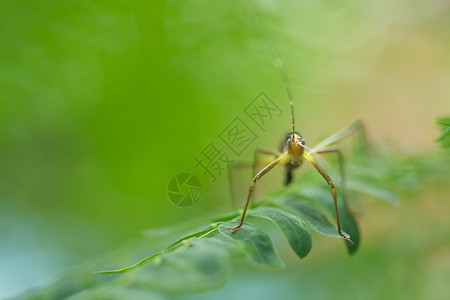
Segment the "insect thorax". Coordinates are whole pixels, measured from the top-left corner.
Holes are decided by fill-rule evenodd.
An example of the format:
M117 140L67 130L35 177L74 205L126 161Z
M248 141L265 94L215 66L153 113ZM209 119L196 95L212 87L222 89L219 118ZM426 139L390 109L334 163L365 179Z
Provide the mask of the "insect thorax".
M290 159L290 164L295 167L299 166L302 162L303 161L303 157L305 141L302 137L297 131L293 135L291 131L285 136L284 140L281 145L281 152L287 151L289 155Z

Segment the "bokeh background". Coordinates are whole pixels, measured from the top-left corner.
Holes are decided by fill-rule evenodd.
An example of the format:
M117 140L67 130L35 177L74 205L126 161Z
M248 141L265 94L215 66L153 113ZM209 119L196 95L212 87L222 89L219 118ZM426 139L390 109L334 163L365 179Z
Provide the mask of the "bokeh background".
M274 62L267 37L279 48L290 79L295 99L296 126L310 146L356 118L364 119L371 146L390 149L396 155L435 155L441 150L433 141L440 133L432 120L450 113L450 5L448 1L403 0L387 1L249 1L161 1L1 1L0 6L0 297L14 296L31 287L48 284L68 270L142 237L142 230L178 224L221 213L231 208L226 175L213 182L204 176L193 160L263 90L285 113L273 120L265 131L257 131L258 139L239 159L250 159L256 146L276 148L282 136L290 127L289 109L284 84ZM300 263L286 247L279 249L288 266L287 270L276 272L258 272L254 269L237 269L234 276L223 289L202 295L217 299L245 295L249 299L281 297L326 299L331 298L397 299L402 298L445 299L450 279L449 184L419 188L420 194L406 196L398 207L379 201L365 205L362 219L363 245L356 256L349 258L340 242L316 236L312 253ZM180 171L196 174L203 183L203 194L198 204L182 210L169 202L166 193L168 181ZM264 186L281 187L281 173L274 172L265 178ZM236 182L243 192L248 183L246 179ZM266 33L261 33L255 13L264 25Z

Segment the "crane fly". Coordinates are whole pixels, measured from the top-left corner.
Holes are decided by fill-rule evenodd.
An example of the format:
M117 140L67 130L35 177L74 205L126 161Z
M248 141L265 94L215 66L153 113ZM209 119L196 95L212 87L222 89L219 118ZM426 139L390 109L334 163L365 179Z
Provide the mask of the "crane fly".
M288 79L286 70L281 59L281 56L275 44L263 31L262 23L258 21L260 29L266 37L271 47L272 53L275 59L275 65L280 72L287 92L291 114L292 130L283 138L279 151L275 151L264 149L258 149L255 153L254 170L260 154L267 155L271 155L275 158L256 174L252 180L250 185L241 219L239 225L230 230L234 233L243 226L249 204L257 183L261 178L275 167L279 165L284 165L286 169L286 174L285 185L292 183L292 175L293 171L301 166L304 161L310 162L324 179L330 188L334 206L338 234L349 243L354 245L349 236L345 235L342 231L339 217L338 200L338 196L334 182L322 167L318 163L314 156L318 154L338 154L342 188L342 195L345 213L351 214L348 208L347 200L345 194L345 186L344 161L342 152L336 145L336 143L357 132L361 135L363 143L365 147L365 137L364 128L361 120L354 121L312 148L307 147L304 139L299 133L295 131L294 104L293 96ZM257 15L255 15L258 22Z

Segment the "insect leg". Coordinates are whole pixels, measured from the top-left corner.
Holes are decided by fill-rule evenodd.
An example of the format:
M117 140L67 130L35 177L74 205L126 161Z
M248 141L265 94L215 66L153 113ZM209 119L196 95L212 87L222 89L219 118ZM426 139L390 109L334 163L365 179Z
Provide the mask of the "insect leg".
M258 161L252 162L242 162L232 163L228 169L228 182L230 195L231 199L231 203L232 207L236 207L236 200L234 188L234 181L233 179L234 171L240 169L253 167L251 168L255 169L257 165L266 165L273 161L271 160L273 159L265 159L259 160L259 158L258 157ZM254 176L256 172L254 172L252 176ZM275 151L273 154L275 155ZM277 156L279 155L278 153Z
M339 165L339 167L341 179L341 192L343 199L345 212L350 216L354 216L350 209L347 196L346 185L346 180L345 169L344 158L342 152L339 148L335 147L330 147L318 151L314 153L322 154L335 153L338 155Z
M354 121L337 132L316 145L312 148L310 152L315 153L321 150L329 147L353 134L354 133L358 132L361 148L363 149L363 153L367 151L367 141L364 126L362 121L358 119Z
M281 162L287 158L288 154L286 153L282 155L281 155L274 160L268 165L261 170L253 179L249 188L247 197L243 213L240 222L240 224L236 227L232 229L232 232L235 232L242 227L246 214L246 213L251 197L256 185L256 183L260 178L266 174L273 168Z
M280 154L279 152L269 149L260 147L262 148L257 148L254 153L254 158L252 172L252 176L255 176L256 174L256 166L259 161L260 161L259 158L260 155L271 155L275 157L273 158L277 158Z
M333 182L326 172L317 164L310 153L305 153L304 156L311 163L327 182L331 189L331 192L333 199L335 210L337 225L338 232L340 236L353 245L355 244L350 240L350 237L347 236L342 233L341 228L339 217L339 214L337 202L337 194L335 186Z

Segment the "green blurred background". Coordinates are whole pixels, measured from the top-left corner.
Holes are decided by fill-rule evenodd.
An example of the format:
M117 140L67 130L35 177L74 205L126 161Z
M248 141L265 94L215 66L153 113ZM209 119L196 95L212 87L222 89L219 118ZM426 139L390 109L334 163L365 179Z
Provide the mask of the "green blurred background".
M290 126L289 108L284 86L265 37L260 31L254 17L256 11L280 50L291 82L295 99L296 126L310 146L356 118L363 118L372 146L396 148L397 154L435 154L438 147L431 141L440 134L431 121L450 112L450 4L446 1L405 0L385 1L254 1L248 6L241 1L1 1L0 9L0 297L12 296L34 286L49 283L65 271L141 237L143 229L164 227L218 214L231 208L225 175L212 184L192 160L263 90L285 113L274 120L266 131L257 132L259 138L240 158L250 159L256 145L276 148L283 134ZM281 295L308 299L331 298L397 299L402 298L445 299L445 282L450 282L449 210L448 185L432 189L424 187L419 195L409 197L398 207L373 203L365 207L362 221L363 243L358 255L349 259L340 243L316 237L312 253L304 262L297 262L290 252L280 250L289 265L286 271L264 273L238 269L234 278L221 290L203 295L217 299L252 293L247 299ZM166 195L166 188L170 178L181 171L198 175L203 185L203 196L196 205L187 209L180 209L171 204ZM275 172L264 179L267 185L281 186L281 172ZM237 184L244 191L249 180L244 175Z

